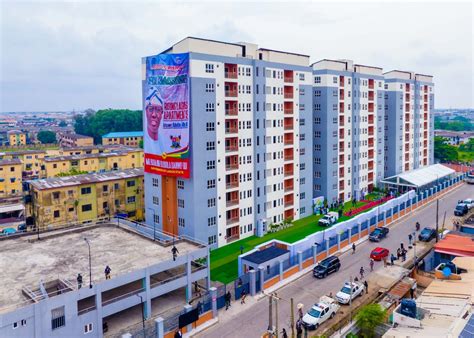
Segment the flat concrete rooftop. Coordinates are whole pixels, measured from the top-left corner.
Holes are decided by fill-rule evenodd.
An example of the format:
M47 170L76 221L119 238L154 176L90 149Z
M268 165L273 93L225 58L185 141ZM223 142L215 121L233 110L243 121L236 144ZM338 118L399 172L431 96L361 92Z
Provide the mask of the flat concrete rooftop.
M0 292L0 312L10 311L18 307L25 306L31 302L22 294L22 288L38 289L40 280L45 283L62 278L70 281L76 286L76 277L79 272L83 277L83 287L87 287L89 283L88 247L83 238L88 238L91 247L92 265L92 284L105 279L104 269L108 264L111 269L111 277L137 270L164 261L172 259L171 250L172 246L164 247L138 234L113 226L104 226L84 228L62 233L55 236L55 232L45 233L40 241L28 242L36 239L36 235L4 240L0 242L0 269L1 273ZM178 256L196 250L198 246L189 242L182 241L175 243L179 252Z

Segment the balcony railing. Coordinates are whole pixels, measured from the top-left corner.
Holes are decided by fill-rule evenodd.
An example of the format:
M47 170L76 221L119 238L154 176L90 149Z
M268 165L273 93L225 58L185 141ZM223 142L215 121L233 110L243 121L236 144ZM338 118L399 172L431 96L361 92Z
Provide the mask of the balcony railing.
M286 171L284 172L284 176L287 177L293 176L293 171L292 170L290 171Z
M285 147L287 145L293 145L294 143L293 139L284 139L284 143Z
M292 124L285 124L284 126L284 130L292 130L294 129L294 125Z
M293 206L294 202L293 200L289 201L284 201L284 206L286 207Z
M239 217L233 217L231 218L227 218L226 223L228 225L234 224L239 222Z
M239 238L240 238L238 234L234 235L233 235L229 237L227 237L227 243L229 243L239 240Z
M287 114L293 114L293 110L294 112L293 108L284 108L284 113Z
M233 79L237 79L237 72L229 71L225 71L225 78Z
M289 192L293 191L294 187L293 185L289 186L285 186L284 189L285 192Z
M239 186L239 181L230 181L232 182L227 182L226 184L226 188L229 189L234 188L238 188Z
M237 116L238 114L238 110L235 108L229 108L231 109L226 109L225 115L228 116Z
M284 94L284 98L287 99L292 99L293 97L293 93L291 92L285 92Z
M293 83L293 77L285 76L284 78L284 82L287 83Z
M237 97L237 90L226 90L225 92L225 96L228 97Z
M232 145L230 146L226 146L225 149L226 152L233 152L238 151L238 146L236 145Z
M237 199L232 200L226 201L226 205L227 207L234 206L238 205L239 204L239 200Z
M234 170L239 168L239 167L238 163L228 163L230 164L226 164L226 169L229 170Z
M238 133L238 128L236 127L229 127L225 128L225 133L228 134L233 134Z
M292 161L294 158L294 156L292 155L285 155L284 158L285 161Z

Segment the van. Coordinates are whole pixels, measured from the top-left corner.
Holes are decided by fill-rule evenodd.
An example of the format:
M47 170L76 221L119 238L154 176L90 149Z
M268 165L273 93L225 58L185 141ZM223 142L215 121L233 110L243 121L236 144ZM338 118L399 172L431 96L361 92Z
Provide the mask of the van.
M314 277L319 278L324 278L329 274L336 272L340 269L341 264L339 258L335 256L331 256L326 258L320 262L314 267L313 272Z

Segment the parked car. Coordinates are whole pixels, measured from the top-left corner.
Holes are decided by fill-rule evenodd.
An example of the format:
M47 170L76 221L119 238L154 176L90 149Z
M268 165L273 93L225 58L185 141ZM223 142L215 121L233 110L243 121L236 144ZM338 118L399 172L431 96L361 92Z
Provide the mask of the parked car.
M27 231L27 227L25 223L22 223L17 226L17 230L21 232L25 232Z
M369 240L375 242L379 242L379 241L387 236L389 232L389 229L386 227L379 227L381 228L376 228L375 230L371 232L369 236Z
M469 210L467 205L463 203L459 203L455 208L454 211L454 215L457 216L463 216L468 213L468 209Z
M324 215L324 217L319 220L318 224L322 226L329 226L336 223L336 222L338 218L338 213L336 212L329 212L328 214Z
M465 199L462 203L466 204L469 210L470 209L474 207L474 199Z
M335 256L331 256L326 258L320 262L314 267L313 272L314 277L319 278L323 278L330 274L339 270L341 265L340 262L339 258Z
M340 307L333 298L326 296L322 296L319 302L313 305L308 312L304 315L302 320L305 327L310 330L314 330L318 328L321 324L330 318L333 318Z
M436 238L436 231L435 229L426 227L421 232L418 237L419 241L428 242L435 238Z
M1 231L1 235L8 235L15 234L17 232L14 228L8 227L9 228L5 228Z
M389 250L385 248L379 247L377 247L371 252L370 257L376 261L380 261L381 260L385 257L388 257L389 255Z
M352 282L352 285L350 282L346 282L342 288L336 295L335 297L338 302L342 304L349 304L349 303L351 299L353 300L358 297L362 295L365 290L365 286L361 283L356 282ZM351 284L352 286L352 292L351 289Z

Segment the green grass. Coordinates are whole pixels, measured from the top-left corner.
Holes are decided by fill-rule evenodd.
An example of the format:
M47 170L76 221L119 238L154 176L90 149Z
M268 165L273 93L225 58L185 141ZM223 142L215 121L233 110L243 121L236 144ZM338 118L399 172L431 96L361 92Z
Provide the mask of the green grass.
M267 234L261 237L252 236L232 243L217 249L211 251L211 279L214 281L219 281L226 284L235 280L238 276L238 263L237 259L240 254L240 247L243 246L243 252L251 251L255 246L274 239L280 240L289 243L293 243L304 238L309 235L325 229L326 228L318 225L318 220L323 216L319 215L311 215L304 218L294 221L292 226L277 232ZM352 208L357 208L365 204L364 202L359 202L353 207L351 202L346 202L343 208L343 212L347 212ZM348 217L344 215L339 218L338 222L345 221L355 216Z
M467 162L471 163L474 162L474 152L470 151L459 151L458 149L458 160L463 162Z

